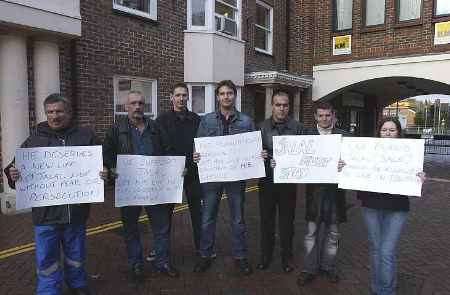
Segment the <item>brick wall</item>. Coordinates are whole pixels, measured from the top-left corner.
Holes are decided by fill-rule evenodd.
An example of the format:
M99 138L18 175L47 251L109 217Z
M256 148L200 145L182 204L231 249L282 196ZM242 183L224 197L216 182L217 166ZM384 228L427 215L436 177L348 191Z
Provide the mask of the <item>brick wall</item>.
M396 19L395 0L386 0L386 7L385 24L376 28L366 28L363 23L363 0L353 0L353 29L342 33L333 32L332 25L333 14L332 5L333 1L318 1L315 13L317 28L314 33L315 37L314 47L315 51L314 64L323 64L337 62L358 60L362 59L383 58L413 55L419 55L437 53L450 50L450 45L444 45L434 46L434 23L440 19L433 18L433 0L423 0L423 16L420 21L408 24L404 23L397 23ZM332 37L338 35L343 35L345 34L352 34L352 54L344 56L332 56Z
M286 59L287 55L287 38L288 34L287 27L287 0L268 0L262 1L273 7L273 46L272 55L259 52L255 50L255 27L254 27L256 20L256 0L249 0L247 1L243 1L243 28L242 37L246 42L246 59L245 72L249 72L271 70L281 71L287 69L287 63Z
M186 10L185 1L172 0L168 1L158 1L158 20L154 21L124 13L113 11L111 0L81 0L82 37L74 43L75 67L73 72L76 82L76 94L77 116L81 124L93 125L99 136L103 136L105 131L113 121L114 106L113 87L113 75L137 76L158 80L158 111L169 109L168 99L170 86L174 83L183 80L183 31L186 25Z

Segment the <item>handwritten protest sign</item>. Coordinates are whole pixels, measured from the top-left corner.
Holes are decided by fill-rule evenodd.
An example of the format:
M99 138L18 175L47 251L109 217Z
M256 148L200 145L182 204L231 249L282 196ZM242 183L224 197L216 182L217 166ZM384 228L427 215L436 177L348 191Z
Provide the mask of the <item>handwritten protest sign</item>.
M200 183L212 182L222 182L242 180L254 178L264 177L265 173L264 162L261 156L262 148L261 131L257 131L233 135L212 137L195 138L195 146L196 152L200 153L201 159L198 164Z
M133 205L153 205L167 203L182 203L183 183L183 172L185 164L185 156L153 156L131 155L118 155L117 160L117 167L116 171L118 175L115 188L115 206L119 207Z
M104 182L100 179L99 172L103 169L102 150L101 146L65 146L63 147L53 147L21 148L17 149L15 157L16 162L16 166L20 172L21 177L16 183L17 198L16 203L16 208L21 209L46 206L67 204L100 202L104 202Z
M273 154L276 164L274 171L274 183L337 183L337 167L339 159L341 140L341 135L337 134L331 135L312 135L290 136L273 136Z
M420 139L354 138L343 138L341 153L341 158L346 164L339 176L339 181L338 185L340 188L393 194L397 194L413 196L420 196L422 184L416 174L423 170L424 152L424 140Z

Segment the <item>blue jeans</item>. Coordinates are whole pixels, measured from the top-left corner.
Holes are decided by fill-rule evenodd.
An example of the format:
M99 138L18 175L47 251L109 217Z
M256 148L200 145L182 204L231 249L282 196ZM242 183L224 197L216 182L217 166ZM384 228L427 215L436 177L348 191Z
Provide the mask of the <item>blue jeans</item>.
M246 227L244 219L245 185L245 181L236 181L238 182L215 183L206 183L202 184L203 196L202 220L201 229L200 254L203 257L209 257L213 254L215 242L216 224L219 206L223 190L225 189L229 206L232 232L232 254L235 259L246 258L247 254Z
M397 246L402 230L407 219L407 212L366 208L363 206L363 216L368 230L370 259L371 265L371 291L378 295L395 295L397 283L397 265L396 258Z
M170 227L171 209L170 204L160 204L162 205L144 206L144 208L150 221L154 239L154 248L156 255L154 263L155 267L158 269L169 263L170 235ZM143 252L138 224L138 219L143 206L127 206L121 208L121 215L122 219L129 266L132 268L138 265L143 265Z
M69 288L79 288L87 286L87 277L84 266L86 255L85 246L86 232L86 228L84 224L65 224L61 225L43 225L34 227L35 236L37 276L38 280L37 287L37 295L58 295L62 294L63 277ZM64 254L64 267L60 265L61 260L60 256L61 252L61 247Z
M336 262L340 233L339 235L338 224L333 224L317 223L309 221L307 224L307 232L304 239L305 254L303 272L314 274L321 270L332 272L336 271ZM324 232L322 236L321 232L322 226Z

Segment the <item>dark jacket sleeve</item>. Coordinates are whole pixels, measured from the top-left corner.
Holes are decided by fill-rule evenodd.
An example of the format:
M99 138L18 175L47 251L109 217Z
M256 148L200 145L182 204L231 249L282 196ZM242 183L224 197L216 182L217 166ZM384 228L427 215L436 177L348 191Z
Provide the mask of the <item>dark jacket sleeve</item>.
M117 155L118 147L118 131L116 126L112 126L107 132L102 146L103 154L103 163L108 169L117 167L116 166Z
M12 181L10 174L10 168L14 166L15 164L15 158L13 158L13 160L5 167L4 172L7 178L9 187L13 189L15 189L15 183L16 182ZM22 148L26 148L30 146L31 136L30 136L22 143L20 147ZM34 132L32 129L32 133Z
M13 189L15 189L15 183L11 178L9 169L15 164L15 159L13 159L13 161L7 165L7 166L4 170L4 172L7 178L9 187Z
M164 114L159 116L158 116L156 120L155 120L157 131L156 133L159 137L159 139L161 147L161 151L162 155L167 155L167 156L176 154L169 134L169 124L168 119Z

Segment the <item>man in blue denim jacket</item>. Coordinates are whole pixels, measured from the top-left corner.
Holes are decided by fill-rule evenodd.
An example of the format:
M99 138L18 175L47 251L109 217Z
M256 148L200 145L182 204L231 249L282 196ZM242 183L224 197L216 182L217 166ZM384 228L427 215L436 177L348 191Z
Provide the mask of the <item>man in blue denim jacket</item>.
M214 250L215 242L216 223L220 200L224 189L227 194L230 211L231 224L232 230L232 254L235 260L235 263L241 273L249 276L252 272L252 268L247 258L248 254L246 232L246 227L244 219L245 181L235 181L233 182L215 182L202 184L203 196L204 194L201 226L200 257L194 268L194 272L204 272L210 267ZM235 102L237 94L237 90L232 81L226 80L218 83L215 92L218 102L218 111L206 114L201 121L197 133L197 137L206 137L230 135L241 133L254 131L255 127L252 119L248 116L237 111L235 107ZM193 154L194 162L198 163L201 159L199 152Z

